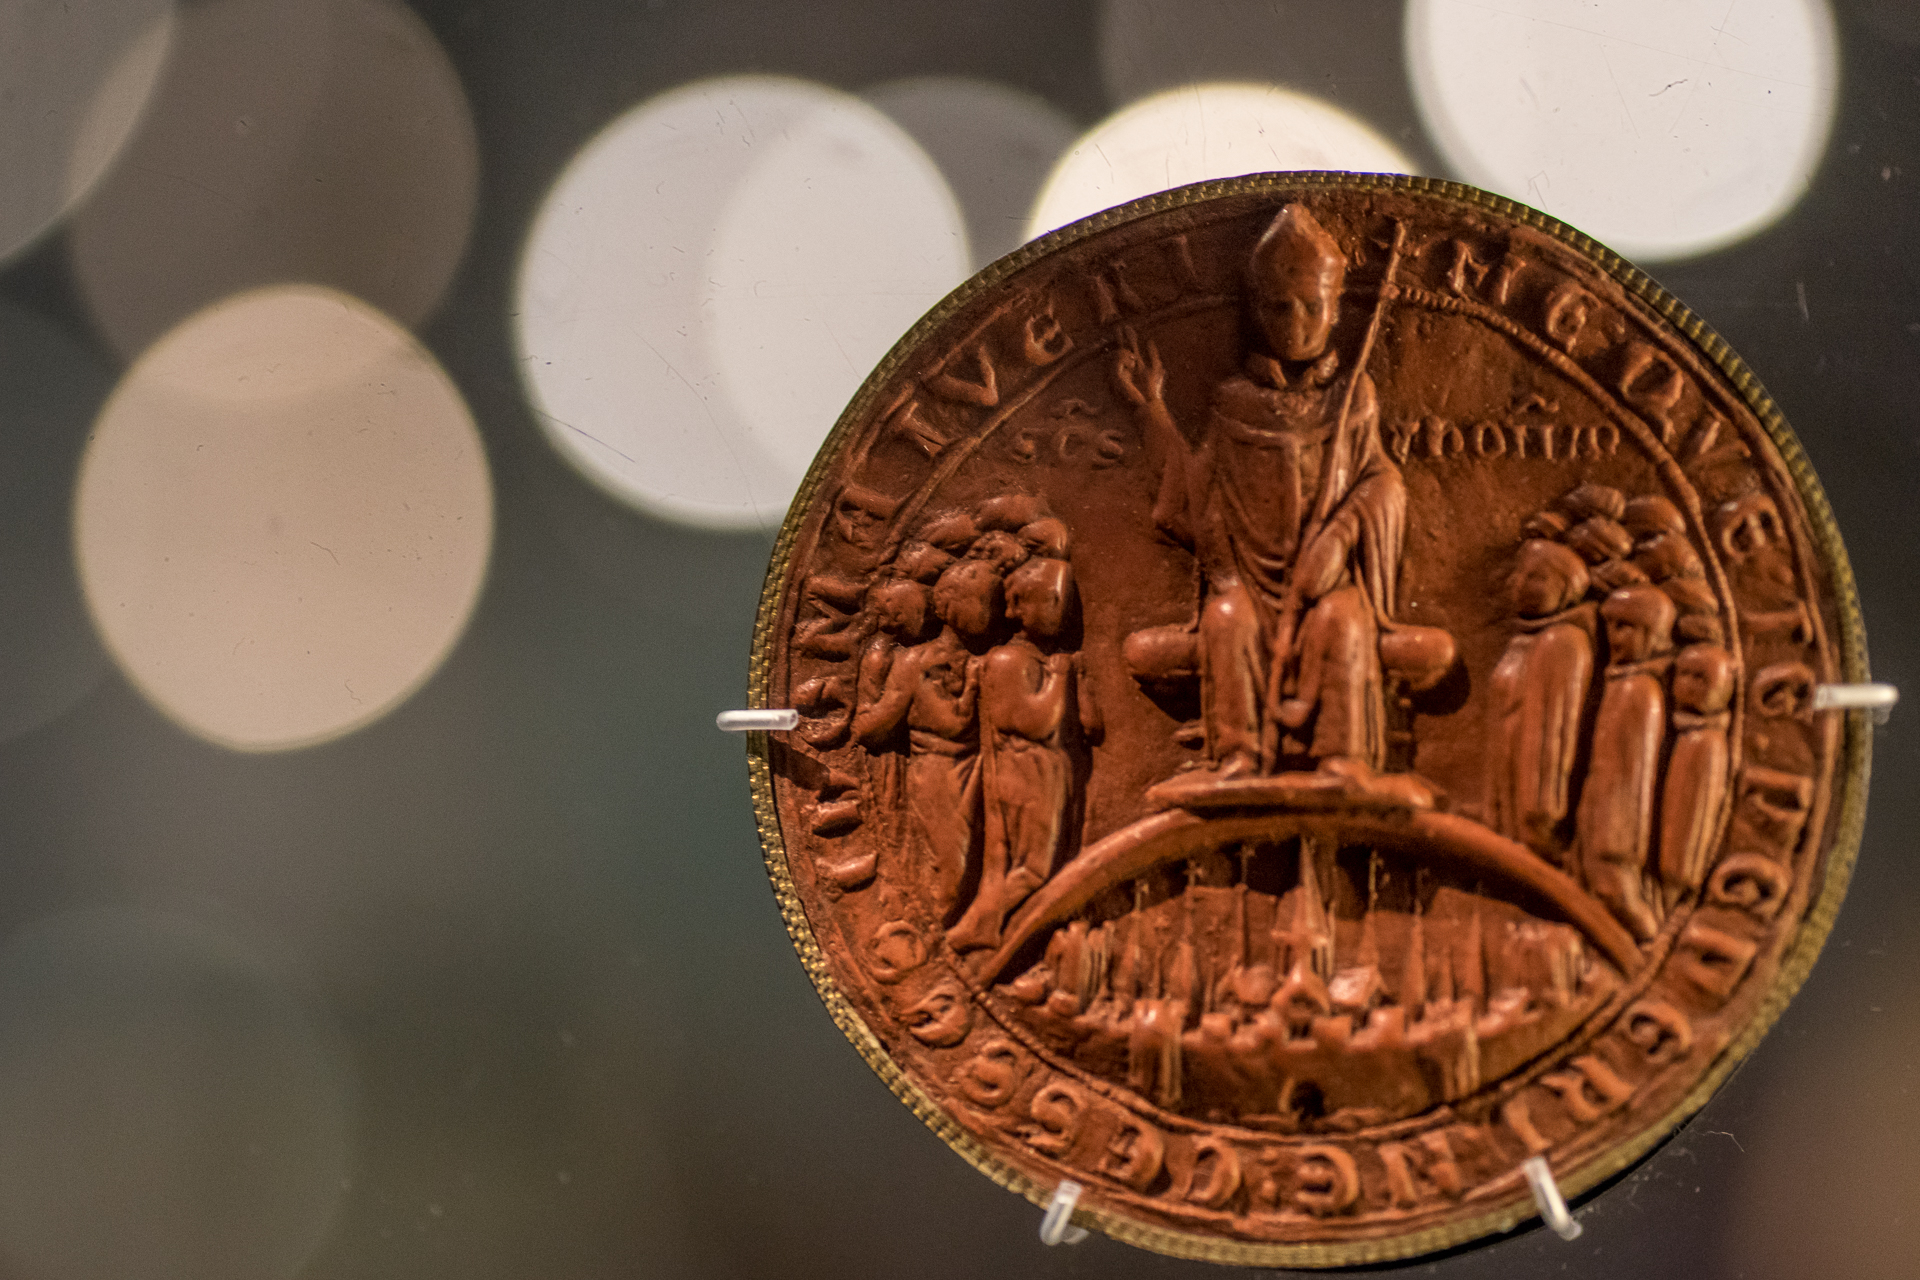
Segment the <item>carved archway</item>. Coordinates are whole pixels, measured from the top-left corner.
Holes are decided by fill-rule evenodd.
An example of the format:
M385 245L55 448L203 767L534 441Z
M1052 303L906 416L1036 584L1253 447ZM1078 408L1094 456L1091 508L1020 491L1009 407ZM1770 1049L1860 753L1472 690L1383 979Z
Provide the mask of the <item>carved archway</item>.
M1236 842L1285 840L1306 834L1342 845L1368 845L1421 859L1450 860L1519 889L1550 906L1587 937L1625 976L1636 972L1645 960L1631 935L1596 898L1529 849L1475 821L1457 815L1379 806L1357 806L1345 809L1244 808L1208 815L1177 809L1145 817L1099 841L1061 868L1008 922L999 949L978 973L990 980L1004 971L1016 955L1045 929L1066 922L1105 891L1164 865Z

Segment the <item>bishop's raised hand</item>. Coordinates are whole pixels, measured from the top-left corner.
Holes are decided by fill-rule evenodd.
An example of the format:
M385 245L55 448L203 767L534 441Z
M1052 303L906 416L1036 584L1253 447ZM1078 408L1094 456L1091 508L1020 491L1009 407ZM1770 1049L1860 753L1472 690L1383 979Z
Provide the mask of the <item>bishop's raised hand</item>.
M1165 368L1157 348L1150 340L1142 346L1137 332L1130 327L1123 330L1114 370L1115 385L1123 397L1137 409L1164 404Z

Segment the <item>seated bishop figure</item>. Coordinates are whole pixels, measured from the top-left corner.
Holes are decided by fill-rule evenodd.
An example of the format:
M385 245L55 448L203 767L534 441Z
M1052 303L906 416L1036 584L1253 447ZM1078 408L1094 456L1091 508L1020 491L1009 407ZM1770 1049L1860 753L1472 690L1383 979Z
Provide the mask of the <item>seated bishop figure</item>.
M1114 382L1137 418L1160 481L1154 517L1161 530L1192 551L1202 570L1202 594L1196 619L1134 632L1124 649L1134 675L1152 682L1197 676L1208 764L1222 778L1316 767L1369 775L1385 762L1385 692L1388 676L1399 674L1415 689L1438 680L1453 660L1453 643L1444 631L1395 624L1392 617L1405 528L1406 492L1400 470L1381 445L1377 390L1365 370L1346 366L1333 341L1348 262L1333 238L1301 205L1287 205L1271 223L1250 254L1244 297L1255 342L1238 371L1215 386L1206 421L1191 438L1179 429L1165 400L1166 367L1151 341L1123 343Z

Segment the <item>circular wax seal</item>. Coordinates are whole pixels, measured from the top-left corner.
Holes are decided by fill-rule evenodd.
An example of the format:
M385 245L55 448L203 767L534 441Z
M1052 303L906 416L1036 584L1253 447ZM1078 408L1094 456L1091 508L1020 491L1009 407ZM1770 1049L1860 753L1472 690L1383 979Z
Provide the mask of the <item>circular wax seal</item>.
M752 786L769 869L802 960L839 1025L900 1098L976 1167L1040 1203L1066 1178L1084 1184L1077 1221L1166 1254L1262 1265L1342 1265L1409 1256L1506 1230L1535 1213L1522 1164L1540 1155L1569 1196L1625 1169L1704 1103L1804 979L1837 909L1861 830L1869 737L1865 714L1815 710L1816 686L1867 678L1850 571L1824 497L1784 420L1737 356L1648 277L1571 229L1515 203L1448 182L1339 174L1274 174L1183 188L1066 227L1000 261L934 308L868 378L811 470L780 536L756 627L750 701L801 712L797 730L751 743Z

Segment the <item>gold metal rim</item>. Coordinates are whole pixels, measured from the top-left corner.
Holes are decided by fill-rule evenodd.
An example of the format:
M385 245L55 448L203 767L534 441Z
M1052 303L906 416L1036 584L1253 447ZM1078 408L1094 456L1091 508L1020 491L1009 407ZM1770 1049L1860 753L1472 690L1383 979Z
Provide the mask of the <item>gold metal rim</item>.
M1538 210L1464 184L1412 176L1311 171L1268 173L1191 185L1127 203L1049 233L988 266L950 293L907 332L869 375L826 439L795 496L774 546L757 613L749 667L748 706L767 706L771 650L796 538L828 472L883 388L925 338L967 303L1043 257L1136 218L1225 197L1314 189L1419 193L1483 209L1549 236L1579 253L1672 325L1727 377L1774 443L1801 498L1837 603L1841 670L1848 683L1869 679L1865 631L1854 578L1829 504L1802 447L1759 379L1718 334L1650 276L1591 238ZM1857 856L1864 825L1871 746L1870 713L1849 710L1836 770L1835 826L1822 881L1755 1015L1678 1105L1637 1133L1583 1164L1557 1174L1563 1193L1571 1200L1635 1164L1702 1106L1765 1035L1807 978L1835 920ZM766 733L747 735L749 784L764 857L782 917L805 969L835 1023L890 1090L944 1142L995 1183L1043 1207L1054 1191L1013 1168L959 1127L909 1079L848 1002L827 966L793 883L775 804ZM1129 1244L1179 1258L1261 1267L1342 1267L1411 1258L1509 1231L1536 1214L1523 1205L1397 1236L1335 1244L1283 1245L1236 1242L1157 1226L1094 1209L1076 1211L1075 1221Z

